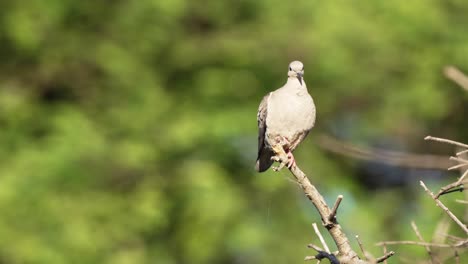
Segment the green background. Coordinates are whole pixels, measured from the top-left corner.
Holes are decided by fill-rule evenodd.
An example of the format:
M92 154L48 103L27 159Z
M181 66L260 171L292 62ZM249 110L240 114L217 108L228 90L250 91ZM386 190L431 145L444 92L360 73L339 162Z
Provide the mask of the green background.
M258 174L253 170L257 148L256 108L264 94L285 84L288 62L298 59L305 63L305 80L317 106L317 125L296 152L297 162L331 205L339 193L345 195L337 217L358 252L358 247L353 237L358 234L368 251L379 257L383 250L374 244L383 240L416 239L409 222L415 220L425 238L429 241L443 213L418 185L423 178L433 190L456 179L457 173L394 167L333 154L318 146L320 135L333 136L363 147L373 146L413 153L451 155L453 147L422 140L428 134L468 142L467 103L468 93L444 77L441 70L447 65L454 65L468 73L468 3L462 0L332 1L303 0L299 1L236 0L222 1L145 0L139 1L3 0L0 9L0 263L129 263L302 263L304 256L316 254L305 246L310 243L320 244L310 224L321 220L287 171ZM393 247L399 256L427 258L423 249L412 246ZM454 203L454 199L464 199L464 193L455 193L442 199L463 219L464 206ZM453 224L448 233L462 235ZM388 263L400 263L397 256ZM333 245L323 228L328 244Z

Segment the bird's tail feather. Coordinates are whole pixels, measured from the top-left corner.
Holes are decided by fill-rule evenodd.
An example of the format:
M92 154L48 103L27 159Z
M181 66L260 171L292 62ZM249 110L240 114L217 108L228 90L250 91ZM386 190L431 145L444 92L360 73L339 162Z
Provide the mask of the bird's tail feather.
M263 172L267 170L273 163L275 161L271 160L271 158L274 154L271 150L267 149L263 149L261 150L260 150L256 163L255 169L259 172Z

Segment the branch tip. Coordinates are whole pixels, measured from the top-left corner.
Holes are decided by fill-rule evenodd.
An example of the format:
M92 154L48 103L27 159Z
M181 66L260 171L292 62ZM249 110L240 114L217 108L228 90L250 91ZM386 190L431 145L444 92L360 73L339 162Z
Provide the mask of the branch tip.
M336 221L336 216L338 208L343 198L343 195L339 194L337 198L328 218L329 221L334 222Z
M378 263L382 262L386 260L395 254L395 252L393 251L391 251L387 253L384 256L380 257L377 259L376 258L376 263Z

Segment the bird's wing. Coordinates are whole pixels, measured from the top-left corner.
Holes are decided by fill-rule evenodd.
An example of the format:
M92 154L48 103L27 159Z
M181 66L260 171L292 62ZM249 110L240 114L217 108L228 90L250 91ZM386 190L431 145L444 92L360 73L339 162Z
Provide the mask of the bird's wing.
M266 136L266 127L267 129L266 121L267 117L268 101L272 93L270 93L264 97L261 102L259 106L257 117L259 131L258 138L258 155L256 163L255 168L258 172L263 172L267 170L271 166L273 162L271 158L274 154L271 149L267 148L265 144Z
M261 150L264 146L266 127L267 110L268 106L268 100L271 95L271 93L270 93L263 97L263 98L259 106L258 113L257 112L258 129L259 127L258 133L259 131L258 138L258 149L259 155Z

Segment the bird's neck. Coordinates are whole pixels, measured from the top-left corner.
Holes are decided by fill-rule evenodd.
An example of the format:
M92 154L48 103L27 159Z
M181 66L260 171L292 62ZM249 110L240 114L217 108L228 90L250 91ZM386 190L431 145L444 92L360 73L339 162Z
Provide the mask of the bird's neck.
M291 87L293 87L293 89L307 89L306 84L303 78L302 81L302 85L299 81L297 77L288 77L287 84L291 84L286 86Z

